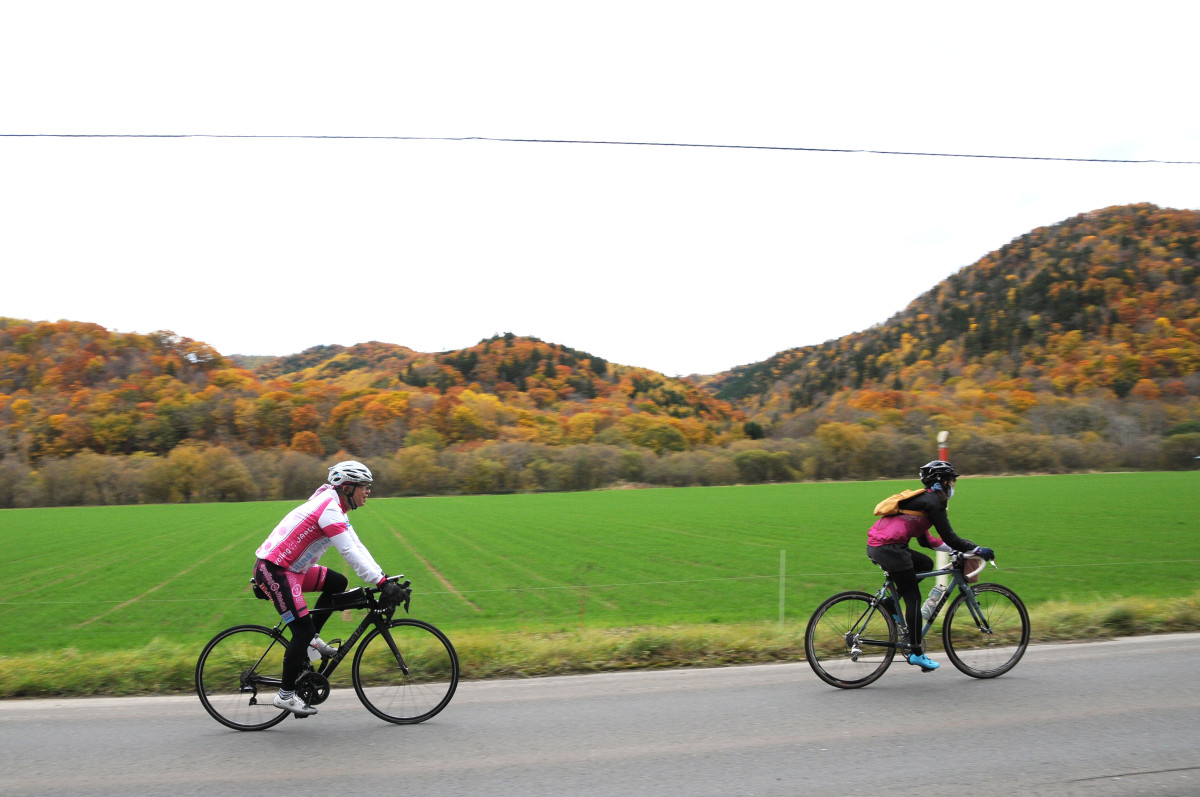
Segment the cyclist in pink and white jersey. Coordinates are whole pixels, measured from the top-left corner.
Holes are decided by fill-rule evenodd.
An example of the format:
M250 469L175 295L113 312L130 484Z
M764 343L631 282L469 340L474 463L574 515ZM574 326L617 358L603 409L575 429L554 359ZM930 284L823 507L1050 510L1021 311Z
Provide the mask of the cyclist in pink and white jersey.
M366 504L373 478L369 468L356 461L343 461L330 468L328 479L307 501L287 514L257 550L253 576L257 584L291 628L292 637L284 657L281 687L272 704L304 717L318 712L295 695L295 686L311 647L326 658L337 652L317 636L330 613L320 611L315 618L310 612L303 593L317 591L321 593L314 609L332 608L332 595L346 590L348 583L345 575L316 564L329 547L335 547L363 581L381 586L383 599L398 602L404 598L398 585L386 581L387 577L358 537L348 519L347 513Z

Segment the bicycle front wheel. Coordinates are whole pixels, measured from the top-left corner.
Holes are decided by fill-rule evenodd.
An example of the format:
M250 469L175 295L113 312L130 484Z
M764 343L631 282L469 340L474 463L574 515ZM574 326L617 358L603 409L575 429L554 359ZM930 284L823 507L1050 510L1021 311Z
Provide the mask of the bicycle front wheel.
M274 726L286 718L288 712L273 706L272 701L279 687L287 641L279 632L263 626L253 625L240 625L222 631L205 646L197 662L195 680L197 693L203 706L214 719L231 728L246 731L262 730Z
M982 583L973 586L973 594L980 611L980 618L974 617L965 594L960 593L948 610L944 620L942 634L945 651L953 664L962 672L975 678L993 678L1011 670L1022 657L1028 645L1030 633L1030 624L1026 607L1014 592L1000 584Z
M828 684L841 688L858 688L876 681L890 666L896 649L897 633L895 622L888 614L873 605L874 597L864 592L851 591L837 594L823 602L812 615L805 632L805 650L808 663L819 678Z
M356 653L352 673L355 690L360 700L371 713L386 721L399 724L411 724L425 721L439 712L451 701L459 680L459 662L456 652L448 638L436 627L422 621L406 618L390 621L385 628L377 628L368 635Z

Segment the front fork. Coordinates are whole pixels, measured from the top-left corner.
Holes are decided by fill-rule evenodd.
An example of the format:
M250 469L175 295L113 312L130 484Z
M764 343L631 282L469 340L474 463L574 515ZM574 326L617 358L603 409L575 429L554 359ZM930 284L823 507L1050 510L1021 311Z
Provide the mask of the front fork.
M981 633L991 635L994 633L986 617L975 596L974 590L969 588L965 588L962 590L965 597L965 602L972 617Z
M386 624L381 626L381 634L387 643L400 671L406 676L409 675L409 670L398 647L395 642L390 632L390 628Z

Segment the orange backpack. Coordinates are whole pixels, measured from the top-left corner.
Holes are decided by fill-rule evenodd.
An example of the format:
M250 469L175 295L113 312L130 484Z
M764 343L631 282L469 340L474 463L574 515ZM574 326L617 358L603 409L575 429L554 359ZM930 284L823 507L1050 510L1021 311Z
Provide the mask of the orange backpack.
M888 497L875 506L874 514L877 516L888 516L900 514L906 514L918 516L923 516L924 512L913 510L903 510L898 507L899 502L923 493L927 490L923 489L906 490Z

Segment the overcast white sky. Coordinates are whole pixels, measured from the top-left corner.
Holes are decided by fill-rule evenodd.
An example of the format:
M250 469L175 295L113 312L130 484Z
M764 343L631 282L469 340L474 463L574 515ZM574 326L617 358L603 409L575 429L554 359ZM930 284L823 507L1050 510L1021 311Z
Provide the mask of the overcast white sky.
M736 149L450 141L197 137L239 136L495 137L888 150L973 154L1200 161L1195 42L1200 4L1179 2L897 3L515 2L0 2L0 317L90 321L124 333L169 329L229 353L289 355L314 345L379 340L426 351L457 349L509 330L672 375L714 373L878 324L949 275L1031 229L1109 205L1141 202L1200 209L1200 165L1074 163ZM11 134L187 134L188 138L15 137Z

